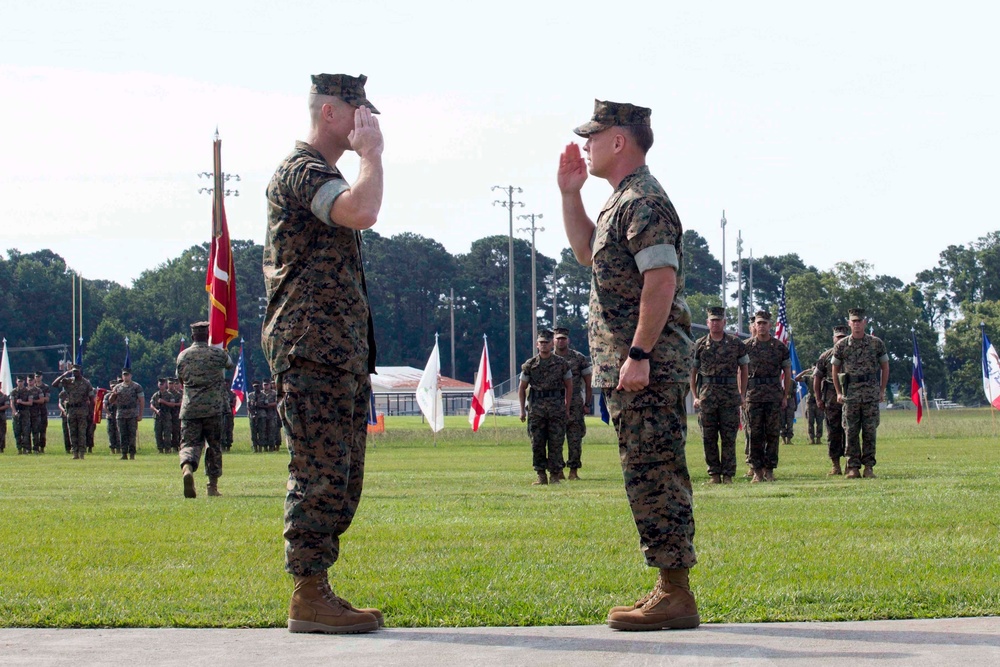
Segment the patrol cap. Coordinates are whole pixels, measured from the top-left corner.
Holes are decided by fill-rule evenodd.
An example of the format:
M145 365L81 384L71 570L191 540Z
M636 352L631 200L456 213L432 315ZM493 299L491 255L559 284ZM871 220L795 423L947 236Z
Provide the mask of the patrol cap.
M850 308L849 311L849 320L853 321L860 320L864 320L866 316L865 310L861 308Z
M725 311L724 307L711 307L707 309L708 315L708 320L725 320Z
M35 377L39 378L43 377L43 372L41 371L37 371L34 373Z
M849 326L845 325L838 325L833 327L833 335L839 337L845 337L851 334Z
M380 113L366 97L364 86L367 80L366 76L361 74L357 77L344 74L323 74L311 75L312 85L310 92L314 94L325 95L337 97L352 105L368 107L374 115Z
M168 379L164 377L160 377L157 381L159 385L159 383L165 383L169 380Z
M207 334L209 329L209 321L200 321L191 324L190 327L192 335L201 333L202 334Z
M538 331L537 338L538 341L551 342L553 338L553 331L546 329L542 329Z
M254 380L251 384L251 386L255 387L259 387L261 385L260 381Z
M634 105L629 103L619 103L595 99L594 112L590 121L574 129L574 133L582 137L586 137L609 128L617 126L650 126L651 109Z
M568 328L564 327L557 327L553 329L554 336L557 338L561 337L568 338L569 336L569 332Z
M772 319L771 313L766 310L760 310L755 313L754 321L756 322L763 321L770 322Z
M71 363L70 370L82 370L82 366L79 364L74 364L76 363L72 364Z
M132 375L130 368L123 368L121 372L122 376L128 375Z
M272 382L271 378L266 378L263 380L263 384L271 384Z

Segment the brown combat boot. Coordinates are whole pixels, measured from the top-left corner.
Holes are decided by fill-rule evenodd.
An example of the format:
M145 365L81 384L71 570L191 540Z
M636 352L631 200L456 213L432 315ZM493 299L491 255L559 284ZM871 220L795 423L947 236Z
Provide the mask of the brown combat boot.
M840 461L839 457L837 458L831 458L832 463L832 467L827 476L839 476L843 474L841 467Z
M135 453L130 453L129 456L130 461L135 459Z
M846 473L845 477L849 479L857 479L861 477L860 470L857 468L852 467L848 467Z
M749 466L747 471L744 475L745 478L749 479L753 478L755 471L753 467Z
M537 479L531 485L548 485L548 479L544 471L539 471L537 474Z
M764 471L764 481L769 482L774 482L775 480L773 469L767 467Z
M559 469L555 474L556 482L559 482L567 480L566 479L563 469Z
M764 476L764 468L754 469L752 478L750 483L759 483L765 481Z
M573 481L579 481L580 479L578 475L578 469L574 468L572 468L568 477L568 480Z
M561 471L549 474L549 485L559 484L563 476Z
M182 465L183 492L184 498L196 498L195 484L193 475L194 473L193 467L189 464Z
M80 459L80 454L75 452L73 456L73 460L77 460Z
M729 475L723 475L722 479L722 483L725 484L733 484L733 476Z
M307 577L295 577L295 584L289 607L288 630L294 633L302 633L313 632L335 634L348 633L362 633L374 631L379 628L378 619L373 614L355 609L350 603L335 595L330 588L326 571Z
M698 627L700 620L695 599L689 588L687 569L661 569L659 582L650 596L641 604L628 611L611 611L607 622L609 627L619 630L642 631L668 629L689 629Z
M218 478L210 478L207 487L207 495L211 497L221 497L222 495L218 489Z
M869 465L865 465L862 477L865 478L872 479L877 478L873 470L873 466Z
M711 474L709 478L704 484L709 485L721 484L722 482L721 476L718 474Z

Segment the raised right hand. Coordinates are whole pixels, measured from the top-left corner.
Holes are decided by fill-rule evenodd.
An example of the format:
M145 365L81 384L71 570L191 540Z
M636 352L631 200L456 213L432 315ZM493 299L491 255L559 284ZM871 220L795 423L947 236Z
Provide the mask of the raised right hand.
M558 187L563 194L570 194L580 191L588 176L586 161L581 155L579 146L575 143L569 143L560 157L557 178Z
M382 154L384 146L384 141L377 118L373 115L368 107L360 106L355 110L355 129L349 133L348 138L352 149L361 157L375 158Z

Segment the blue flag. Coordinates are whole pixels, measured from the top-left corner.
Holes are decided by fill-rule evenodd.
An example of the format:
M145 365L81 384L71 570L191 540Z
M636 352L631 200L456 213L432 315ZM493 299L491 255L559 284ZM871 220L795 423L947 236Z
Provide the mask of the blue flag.
M604 393L601 391L599 399L599 405L601 420L607 424L611 423L610 422L610 416L607 405Z
M792 374L793 378L797 376L802 370L801 364L797 355L793 339L789 336L788 346L789 350ZM803 399L807 392L807 388L805 382L797 382L796 393L800 402Z

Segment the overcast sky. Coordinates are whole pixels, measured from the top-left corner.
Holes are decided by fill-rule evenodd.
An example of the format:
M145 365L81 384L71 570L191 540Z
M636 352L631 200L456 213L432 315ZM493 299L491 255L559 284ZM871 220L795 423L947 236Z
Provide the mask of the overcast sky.
M0 223L4 248L53 249L86 278L105 278L128 284L142 272L209 238L210 202L196 173L211 170L211 141L217 125L223 139L223 170L243 177L226 204L232 238L265 239L265 186L276 165L307 132L306 95L313 72L364 74L385 135L385 201L376 231L386 236L408 231L437 239L452 253L466 252L474 239L508 232L507 210L493 205L492 185L520 186L518 214L543 214L537 248L552 257L565 246L555 174L558 155L599 98L651 106L655 141L648 162L677 207L684 226L706 237L715 256L722 256L720 218L726 210L726 260L735 259L738 230L754 256L798 252L807 263L826 270L838 261L868 260L879 272L910 281L918 271L935 266L941 250L1000 228L992 199L1000 181L997 3L750 3L434 2L258 2L73 2L0 0ZM592 177L583 190L590 214L596 215L611 186ZM350 181L356 176L357 160L349 155L340 163Z

